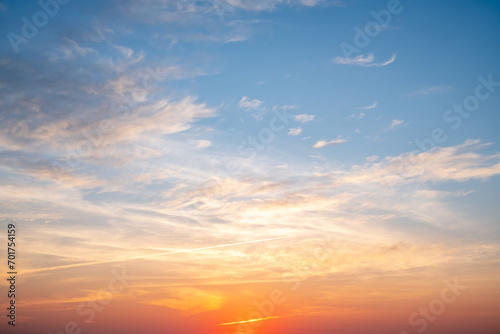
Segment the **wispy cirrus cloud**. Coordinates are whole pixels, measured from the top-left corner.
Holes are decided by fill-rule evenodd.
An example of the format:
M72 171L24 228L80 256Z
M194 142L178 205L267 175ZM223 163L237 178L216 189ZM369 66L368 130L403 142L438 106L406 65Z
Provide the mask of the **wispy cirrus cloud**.
M439 94L443 94L451 92L453 88L449 86L437 85L439 86L433 86L414 91L405 95L407 97L423 96Z
M301 114L299 115L294 116L295 121L303 123L306 123L311 121L314 120L315 116L316 115Z
M348 116L349 119L357 118L358 119L363 119L366 114L365 112L361 112L359 113L353 113Z
M289 129L289 133L287 134L295 136L301 134L303 130L301 127L299 127L295 128Z
M333 61L334 63L342 65L355 65L367 67L379 67L386 66L394 62L396 58L396 54L393 54L391 58L384 62L378 63L374 62L375 58L374 54L369 54L366 56L360 55L352 58L346 57L336 57Z
M395 119L391 121L387 129L387 131L395 129L402 126L406 126L410 123L408 123L403 120Z
M376 106L377 108L378 102L376 101L372 104L367 106L356 108L359 110L370 110L375 108Z
M255 110L259 108L263 103L263 101L256 99L251 99L246 96L243 96L239 102L238 104L240 108L242 108L248 110Z
M313 146L313 148L321 148L326 146L335 145L341 144L347 142L347 138L342 138L339 134L338 138L328 141L324 140L320 140L316 142Z
M232 8L255 11L271 11L276 9L280 5L300 5L308 7L321 6L339 6L343 5L343 1L315 0L250 0L216 0L215 3L218 4L220 8Z

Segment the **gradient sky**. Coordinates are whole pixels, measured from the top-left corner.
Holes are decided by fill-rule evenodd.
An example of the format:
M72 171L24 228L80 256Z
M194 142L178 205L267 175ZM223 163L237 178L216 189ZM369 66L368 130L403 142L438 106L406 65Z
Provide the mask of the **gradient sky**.
M18 230L17 327L8 326L4 310L0 327L1 333L150 334L416 334L492 334L500 332L500 133L500 42L500 1L214 0L16 1L1 1L0 10L0 185L1 244L5 247L7 223L14 222ZM7 281L2 277L0 303L7 306Z

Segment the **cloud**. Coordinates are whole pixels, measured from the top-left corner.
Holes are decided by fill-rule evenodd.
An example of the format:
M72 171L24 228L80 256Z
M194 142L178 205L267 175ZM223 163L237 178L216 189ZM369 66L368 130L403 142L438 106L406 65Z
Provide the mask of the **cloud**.
M239 42L247 40L257 30L256 23L262 22L256 19L241 19L240 15L243 11L254 12L270 12L286 6L305 6L309 7L318 6L342 6L341 1L321 0L221 0L201 1L189 0L175 1L157 0L139 1L126 0L117 2L114 11L120 12L119 17L125 17L133 21L139 21L156 28L161 25L168 25L177 24L176 29L168 29L162 34L168 41L171 46L183 41L198 42L205 41L223 43ZM96 38L102 39L107 36L94 32Z
M422 196L428 198L444 198L453 196L454 197L463 197L468 195L472 193L474 193L474 191L460 191L450 192L434 190L419 190L414 193L414 196Z
M196 148L203 149L211 146L212 144L213 143L209 140L199 140L198 139Z
M210 189L200 184L218 173L210 162L220 159L201 150L185 155L195 163L189 164L178 154L188 148L180 138L176 146L162 141L158 144L179 150L174 154L138 162L130 161L116 168L108 167L109 175L88 173L86 181L61 187L51 184L49 192L44 182L31 182L27 187L24 180L38 176L15 166L7 168L1 159L3 173L13 171L5 178L12 181L10 185L0 184L0 199L9 210L1 216L7 219L26 217L23 237L26 257L31 260L38 249L44 249L41 263L25 263L26 270L82 262L82 250L87 249L84 262L143 257L139 265L137 260L125 262L127 272L134 272L146 264L150 267L148 283L129 284L127 296L140 303L148 303L193 314L223 307L229 295L212 287L263 280L279 282L281 273L276 273L276 263L300 273L305 277L333 274L343 275L362 274L368 264L379 273L393 273L394 267L412 269L438 266L456 260L472 250L498 256L498 247L491 249L474 244L459 250L453 245L460 244L460 239L447 231L464 229L464 215L459 206L453 208L450 201L468 193L470 189L449 192L433 189L434 183L483 179L500 174L499 154L484 155L477 152L486 145L472 140L458 146L441 148L425 153L411 152L379 159L372 157L359 166L333 167L328 160L323 166L314 162L314 171L309 172L310 160L298 165L292 161L285 162L273 157L259 165L259 172L217 180ZM59 278L80 276L89 281L103 270L98 265L57 271ZM293 238L262 243L257 246L250 245L199 250L204 247L268 238L269 236L293 235ZM196 257L191 253L177 253L173 256L147 257L166 247L176 250L196 248ZM89 188L96 186L90 181L100 181L97 202L88 198ZM398 174L400 163L413 165L402 176ZM90 220L103 228L97 236L88 224ZM220 153L222 166L236 157ZM328 235L336 236L330 245L319 244ZM45 279L33 274L25 277L39 283ZM478 228L478 219L471 219L471 232ZM386 184L391 178L397 179L392 188ZM79 297L70 292L67 299ZM393 234L395 224L402 227ZM407 224L418 228L406 230ZM207 278L200 285L199 276ZM59 283L66 288L67 284L64 279ZM166 241L164 235L175 235ZM97 292L103 284L95 284ZM184 286L177 285L181 277Z
M289 129L289 133L287 134L295 136L301 134L302 132L302 128L300 127L296 128Z
M407 122L406 124L403 120L395 119L391 121L390 125L389 125L387 130L391 130L401 126L405 126L409 124Z
M452 91L452 87L446 86L431 86L433 87L429 87L419 90L415 91L405 95L405 96L409 97L422 96L437 94L442 94L447 93Z
M469 140L457 146L442 148L438 147L433 150L421 153L415 152L404 154L399 156L400 170L406 178L417 178L424 181L442 182L451 181L466 181L472 179L485 179L500 174L500 155L496 154L484 156L474 152L491 144L483 144L478 140Z
M331 145L336 145L347 142L347 139L345 138L341 138L341 136L337 137L339 138L330 141L320 140L316 142L313 146L313 148L320 148Z
M357 183L388 183L398 182L405 184L416 182L429 182L440 183L452 181L457 181L461 182L473 179L485 179L500 174L499 154L487 155L482 155L475 152L491 144L483 144L478 140L467 140L463 144L450 147L437 147L431 151L423 152L418 151L401 154L397 156L389 156L379 162L367 165L362 168L354 168L343 177L336 176L337 182Z
M231 11L235 8L247 10L252 11L270 11L275 10L278 6L282 4L287 5L300 5L310 7L321 5L339 6L343 5L341 1L315 0L248 0L222 0L215 3L219 3L218 7L226 11Z
M98 52L94 49L90 47L84 47L80 46L77 42L71 39L67 38L64 37L63 40L65 45L63 45L59 47L59 51L65 55L63 56L67 59L73 59L78 56L82 57L86 57L88 55L93 54L97 54Z
M251 100L246 96L244 96L239 102L239 107L248 110L255 110L259 108L263 103L264 102L257 99L253 99Z
M295 121L299 122L304 123L312 121L315 117L314 115L302 114L298 115L297 115L294 117Z
M266 107L262 108L258 111L257 112L252 114L252 118L253 117L258 121L262 121L264 117L267 112Z
M119 45L114 45L114 49L115 47L124 57L129 58L133 55L134 52L133 49Z
M367 114L364 112L360 112L359 114L357 113L353 113L348 116L349 119L355 118L360 119L365 118L363 117Z
M353 58L345 57L337 57L334 59L334 63L344 65L357 65L367 67L377 67L386 66L394 62L396 58L396 54L393 54L391 58L388 60L384 62L380 63L375 63L373 62L375 58L373 54L370 54L366 56L366 57L362 55L357 56Z
M374 60L374 56L373 54L369 54L369 55L365 57L362 55L357 56L353 58L344 57L340 57L340 56L335 58L334 61L336 64L351 65L365 65L372 62Z
M359 110L367 110L374 109L377 105L378 104L376 100L373 104L368 106L357 108Z
M317 5L319 3L324 2L324 0L300 0L303 5L311 7Z

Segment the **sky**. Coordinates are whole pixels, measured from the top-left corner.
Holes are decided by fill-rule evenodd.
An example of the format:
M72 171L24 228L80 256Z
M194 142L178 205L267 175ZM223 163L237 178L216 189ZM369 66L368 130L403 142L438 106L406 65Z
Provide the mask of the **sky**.
M0 233L2 333L31 334L387 334L494 334L500 331L500 205L500 114L500 1L360 0L77 0L0 1ZM9 223L16 228L16 297L8 297L7 237ZM9 304L14 299L16 307L15 327L9 323Z

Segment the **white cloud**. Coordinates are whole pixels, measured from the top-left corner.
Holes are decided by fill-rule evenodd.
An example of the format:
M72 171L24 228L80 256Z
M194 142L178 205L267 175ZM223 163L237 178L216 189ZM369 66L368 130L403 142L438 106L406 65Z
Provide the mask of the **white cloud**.
M421 153L417 151L412 153L404 154L392 159L385 158L387 162L396 163L398 167L397 172L407 179L417 179L421 181L443 182L450 181L466 181L472 179L485 179L500 174L499 154L489 156L481 155L474 152L490 144L481 144L479 140L469 140L460 145L451 147L437 147L433 150Z
M367 163L368 162L373 162L379 159L379 156L375 155L373 155L366 158Z
M133 49L119 45L114 45L114 49L115 48L120 51L123 56L127 58L131 57L133 54Z
M376 100L372 105L367 106L358 108L357 109L363 110L367 110L374 109L378 104Z
M391 58L388 60L384 62L380 63L375 63L373 62L375 58L373 54L370 54L366 56L366 57L362 55L357 56L353 58L343 57L337 57L333 60L336 64L349 65L356 65L368 67L377 67L386 66L394 62L396 58L396 54L393 54Z
M278 5L283 4L299 4L304 6L311 7L321 5L339 6L342 5L341 1L314 0L292 0L294 1L286 0L226 0L221 2L222 6L219 5L220 8L226 11L232 11L232 7L238 8L246 10L257 11L271 11L275 9Z
M331 145L336 145L347 142L347 139L345 138L341 138L341 136L338 136L338 138L330 141L320 140L316 142L313 146L313 148L320 148Z
M257 99L250 99L246 96L243 96L239 103L239 107L240 107L247 110L255 110L259 108L263 103L264 102Z
M302 133L302 128L300 127L296 128L289 129L289 133L287 134L291 135L295 135L294 136L298 135Z
M313 120L315 117L314 115L300 114L301 115L297 115L294 117L295 121L303 123L305 123Z
M353 113L348 116L349 119L355 118L360 119L364 118L365 115L367 115L363 112L358 113L360 114L356 113Z
M368 184L366 183L397 184L401 185L415 182L427 182L440 183L452 181L457 181L461 182L473 179L485 179L500 174L499 154L486 156L475 152L489 144L481 144L479 140L467 140L464 144L450 147L437 147L433 150L425 152L418 151L400 154L399 156L388 156L379 162L375 162L362 168L352 168L339 183ZM340 181L339 174L334 174L335 178Z
M406 123L402 120L395 119L393 120L392 120L388 128L388 130L391 130L403 125L404 126L408 125L408 123Z
M212 142L209 140L198 140L197 142L197 146L195 147L202 149L212 146Z
M90 54L97 54L98 52L94 49L90 47L84 47L80 46L77 42L71 39L67 38L63 38L64 42L65 45L61 45L59 49L60 52L63 53L65 58L68 59L74 59L76 56L85 57Z
M374 60L374 56L373 54L369 54L369 55L365 57L362 55L357 56L353 58L344 57L340 57L340 56L335 58L334 61L336 64L351 65L362 65L370 63Z
M308 6L314 6L318 3L322 1L320 0L300 0L303 5Z

